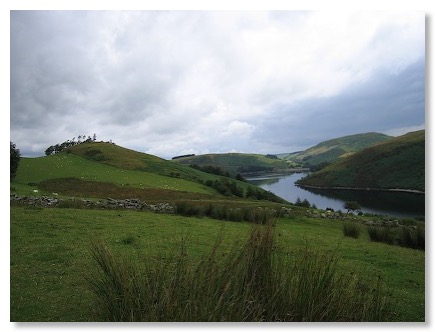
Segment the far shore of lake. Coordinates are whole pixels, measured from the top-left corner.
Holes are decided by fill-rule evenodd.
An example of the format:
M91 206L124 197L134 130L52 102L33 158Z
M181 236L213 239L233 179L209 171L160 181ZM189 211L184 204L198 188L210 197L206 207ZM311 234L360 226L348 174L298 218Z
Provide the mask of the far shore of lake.
M329 186L320 186L304 185L295 183L296 186L303 188L311 189L328 190L346 190L367 191L378 191L399 192L403 192L419 194L425 194L425 192L423 191L413 189L391 188L371 188L351 187Z

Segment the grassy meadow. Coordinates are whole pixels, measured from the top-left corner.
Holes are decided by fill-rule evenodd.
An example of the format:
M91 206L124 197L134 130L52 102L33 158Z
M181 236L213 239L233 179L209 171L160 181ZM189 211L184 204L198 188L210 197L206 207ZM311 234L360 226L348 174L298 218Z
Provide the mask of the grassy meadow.
M186 255L194 261L210 251L218 238L222 238L220 257L233 253L234 246L240 245L249 233L251 224L244 222L217 221L206 218L190 218L173 215L154 214L148 212L42 208L12 206L11 214L11 321L89 321L100 320L95 304L97 300L88 282L89 274L95 267L91 247L92 241L99 240L105 242L115 256L126 257L140 265L150 261L163 260L173 256L179 250L181 243L185 242ZM379 276L384 284L384 290L391 293L385 321L425 321L425 286L424 251L411 249L370 241L367 230L363 229L358 239L343 236L341 221L323 220L302 217L278 219L275 229L276 244L281 256L296 256L306 247L321 252L334 252L338 258L338 272L346 274L356 273L363 281L362 285L368 290L375 286Z

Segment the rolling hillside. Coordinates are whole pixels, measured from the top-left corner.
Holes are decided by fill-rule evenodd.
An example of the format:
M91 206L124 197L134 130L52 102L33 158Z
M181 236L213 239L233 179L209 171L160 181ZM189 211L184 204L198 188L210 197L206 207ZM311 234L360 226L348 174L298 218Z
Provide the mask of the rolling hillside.
M108 143L87 143L77 145L69 149L70 153L84 157L84 158L121 169L138 171L151 173L155 173L161 175L175 177L179 177L184 179L196 181L204 175L202 174L199 175L197 171L181 166L179 164L171 162L153 155L148 154L132 150Z
M297 166L296 164L287 161L281 160L272 155L249 154L237 153L226 153L222 154L211 154L187 156L173 160L179 163L185 165L211 166L218 167L232 174L255 172L276 172L288 170L289 168Z
M282 159L303 164L305 166L311 167L331 162L343 157L347 156L378 143L391 139L391 137L380 133L365 133L361 134L351 135L325 141L318 144L306 150L299 152L286 155L282 155Z
M425 131L421 130L388 140L353 154L347 158L343 158L336 162L300 180L299 184L303 186L330 187L370 188L387 189L400 189L425 191Z
M38 195L55 193L66 196L94 198L106 198L109 194L113 198L138 198L148 201L163 201L210 199L221 199L229 197L236 197L242 199L247 192L253 193L266 192L258 187L241 181L207 173L188 167L172 161L168 161L151 155L127 149L108 143L93 143L80 144L70 148L65 152L38 158L22 158L18 170L17 175L11 182L11 186L18 195Z

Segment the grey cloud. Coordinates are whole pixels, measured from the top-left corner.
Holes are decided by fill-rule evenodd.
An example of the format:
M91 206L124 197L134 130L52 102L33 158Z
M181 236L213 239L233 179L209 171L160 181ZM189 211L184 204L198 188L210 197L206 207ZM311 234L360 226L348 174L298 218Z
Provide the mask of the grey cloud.
M283 105L271 112L272 116L263 119L261 125L256 134L258 140L284 152L287 146L309 147L323 140L356 133L376 131L381 132L386 132L402 127L403 122L410 126L417 126L425 122L425 69L424 60L422 59L398 74L379 73L371 79L362 84L350 87L337 96L312 99L287 106Z
M185 151L192 151L259 150L286 149L296 145L316 143L323 139L362 130L391 130L424 122L421 109L424 105L424 70L421 65L407 68L410 62L421 50L421 38L396 25L387 26L381 36L375 33L370 45L361 48L365 53L356 60L353 55L334 57L337 44L349 42L354 48L356 37L349 41L339 32L337 39L325 40L324 35L311 30L311 23L320 15L309 12L254 12L140 11L136 12L64 11L12 11L11 19L11 138L25 154L43 153L44 147L79 134L97 134L100 139L112 139L119 144L167 157ZM361 71L370 76L366 83L356 82L352 74ZM401 32L415 51L399 49ZM390 60L387 50L391 46L395 54ZM385 37L395 36L393 46ZM310 44L306 44L305 33L310 34ZM396 63L393 69L384 63ZM333 19L328 16L328 28ZM415 108L415 120L411 115Z

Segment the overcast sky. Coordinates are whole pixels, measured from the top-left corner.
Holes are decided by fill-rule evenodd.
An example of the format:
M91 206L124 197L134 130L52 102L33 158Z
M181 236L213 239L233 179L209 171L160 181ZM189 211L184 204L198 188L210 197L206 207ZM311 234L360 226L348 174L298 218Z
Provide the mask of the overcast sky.
M392 135L425 128L425 12L355 12L351 13L276 11L237 12L193 11L11 11L11 63L10 138L25 156L41 156L48 146L85 134L91 136L95 133L98 140L111 140L121 146L167 158L182 154L220 153L225 152L280 153L305 149L324 140L351 134L376 131Z

